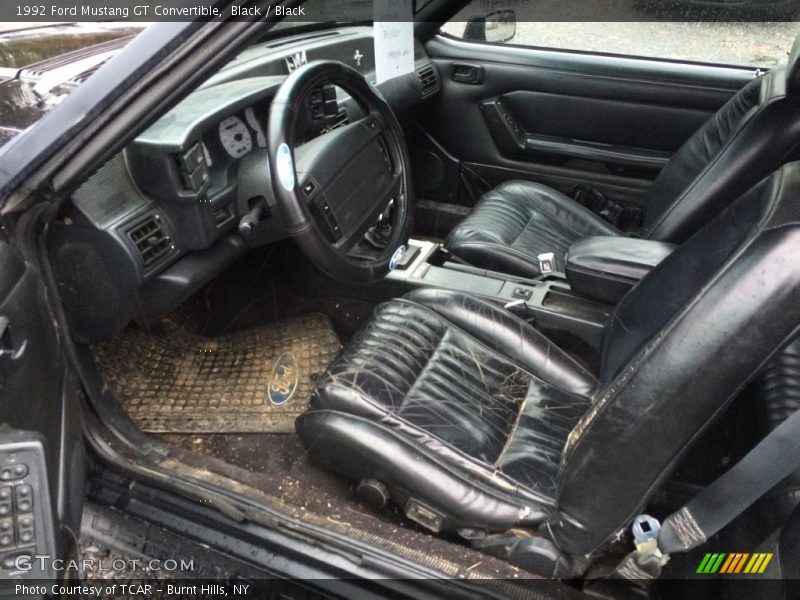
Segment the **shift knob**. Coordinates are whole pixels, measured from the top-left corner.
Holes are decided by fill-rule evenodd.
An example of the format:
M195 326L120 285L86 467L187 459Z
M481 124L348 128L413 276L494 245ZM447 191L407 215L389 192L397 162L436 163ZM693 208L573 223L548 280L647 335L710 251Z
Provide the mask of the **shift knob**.
M239 223L238 228L239 233L245 238L250 236L255 229L264 211L263 203L259 203L246 214L242 218Z

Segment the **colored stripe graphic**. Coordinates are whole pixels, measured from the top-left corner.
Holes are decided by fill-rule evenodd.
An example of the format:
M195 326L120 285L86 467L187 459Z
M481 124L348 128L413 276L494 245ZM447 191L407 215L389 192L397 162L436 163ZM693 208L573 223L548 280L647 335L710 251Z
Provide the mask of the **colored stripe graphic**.
M726 556L726 553L707 553L696 572L706 574L712 574L717 572L723 560Z
M732 553L727 555L727 557L720 568L719 573L728 573L732 565L738 561L739 554Z
M737 574L741 572L749 556L750 557L750 553L742 553L741 557L733 572Z
M725 574L732 574L739 573L743 567L747 558L751 555L748 553L733 553L728 555L728 558L719 572Z
M702 574L763 574L773 557L773 553L706 553L695 573Z
M753 555L744 572L749 573L761 574L765 571L767 566L773 557L773 553L757 553Z
M696 573L707 573L706 569L708 564L710 560L711 554L707 553L706 553L703 559L698 567L696 571Z

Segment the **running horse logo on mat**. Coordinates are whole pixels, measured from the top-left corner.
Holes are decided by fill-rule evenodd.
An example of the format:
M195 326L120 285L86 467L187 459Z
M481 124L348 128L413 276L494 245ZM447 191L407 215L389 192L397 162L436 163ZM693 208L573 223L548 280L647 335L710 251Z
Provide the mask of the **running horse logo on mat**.
M299 380L299 375L297 362L292 353L288 352L281 355L276 361L271 374L268 391L268 396L270 403L274 406L282 406L291 400L297 391Z

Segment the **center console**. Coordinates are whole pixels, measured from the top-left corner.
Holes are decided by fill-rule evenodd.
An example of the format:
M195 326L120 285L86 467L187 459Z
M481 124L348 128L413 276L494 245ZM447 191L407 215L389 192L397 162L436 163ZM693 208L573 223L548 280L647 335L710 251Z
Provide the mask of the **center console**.
M395 289L406 291L420 287L434 287L459 291L482 297L502 305L566 347L589 349L599 354L603 328L615 305L630 288L673 251L675 245L640 239L615 236L585 238L574 243L568 252L566 274L555 271L530 279L479 268L465 263L432 241L411 240L403 258L387 277Z
M440 288L478 296L499 305L532 324L555 343L591 364L599 359L605 325L622 296L674 249L673 245L621 236L583 238L572 245L566 258L566 272L552 271L534 278L522 277L485 269L466 263L434 241L411 239L404 253L387 276L375 283L359 286L335 281L322 274L307 261L296 261L292 263L293 283L300 291L315 295L322 289L329 295L357 298L376 303L400 297L417 288ZM547 267L547 257L552 255L540 255L540 267Z
M429 241L411 240L406 255L413 255L413 259L399 264L386 278L407 290L419 287L434 287L460 291L485 298L503 305L522 318L536 324L537 328L549 334L558 334L586 344L595 350L599 349L604 324L614 306L579 296L572 291L564 275L556 272L534 279L528 279L482 269L462 263L438 245Z

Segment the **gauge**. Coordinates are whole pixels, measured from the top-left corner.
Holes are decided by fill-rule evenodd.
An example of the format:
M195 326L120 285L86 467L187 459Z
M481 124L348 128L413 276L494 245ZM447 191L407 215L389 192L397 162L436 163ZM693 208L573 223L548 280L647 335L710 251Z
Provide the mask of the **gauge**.
M256 133L256 143L258 147L262 148L266 147L266 139L262 125L258 120L252 107L250 107L245 112L245 117L249 125Z
M204 142L201 142L201 147L205 161L206 165L210 167L214 164L213 163L211 155L208 149L208 148Z
M246 154L251 151L253 146L252 137L249 130L244 122L239 118L234 115L223 120L219 125L219 129L220 141L223 147L231 157L238 158Z

